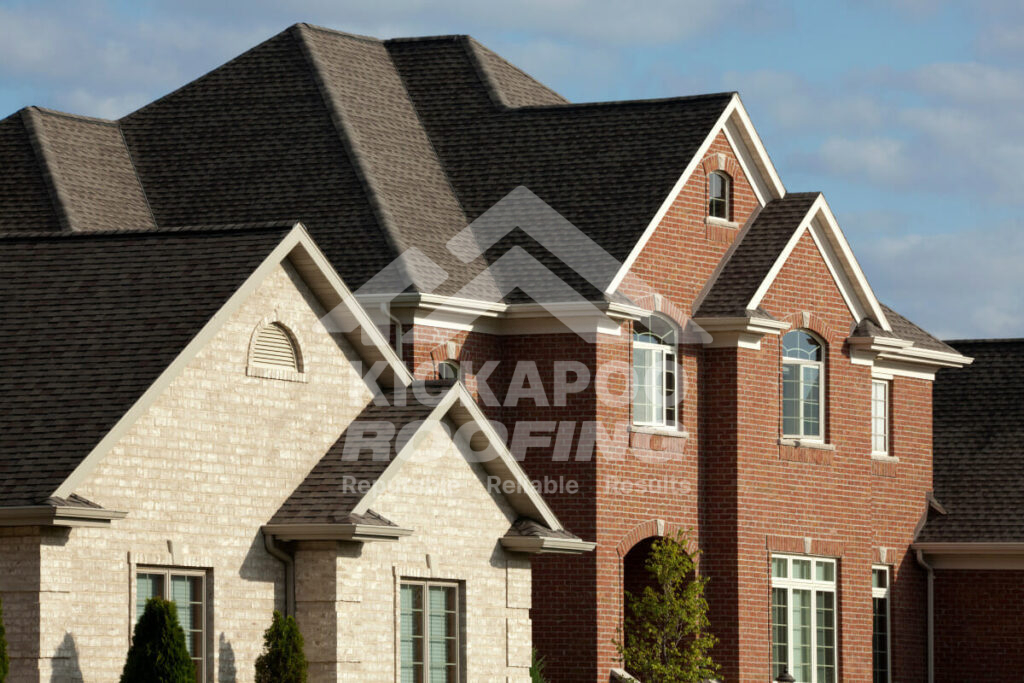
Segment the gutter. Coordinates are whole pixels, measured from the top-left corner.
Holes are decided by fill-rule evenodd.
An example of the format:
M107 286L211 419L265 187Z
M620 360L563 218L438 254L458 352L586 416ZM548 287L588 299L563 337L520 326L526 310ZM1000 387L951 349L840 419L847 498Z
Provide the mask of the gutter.
M295 582L294 557L277 545L277 540L275 536L264 531L263 536L266 549L269 554L282 562L285 570L285 616L295 616Z
M917 561L927 571L927 679L928 683L934 683L934 569L925 559L923 549L916 549L916 555Z
M532 554L580 554L595 550L596 543L575 539L529 536L506 536L499 539L502 547L510 551Z
M128 512L86 507L71 506L32 505L0 508L0 527L19 526L37 526L100 527L109 526L110 521L123 519Z

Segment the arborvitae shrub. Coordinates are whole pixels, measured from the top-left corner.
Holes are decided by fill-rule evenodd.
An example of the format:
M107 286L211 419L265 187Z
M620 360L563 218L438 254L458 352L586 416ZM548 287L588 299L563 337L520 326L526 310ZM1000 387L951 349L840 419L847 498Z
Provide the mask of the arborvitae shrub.
M7 646L3 619L2 600L0 600L0 683L5 680L9 672L9 657L7 651Z
M187 650L184 632L179 623L175 604L154 596L147 601L144 613L135 627L133 639L121 678L120 683L194 683L196 678L194 665Z
M275 610L272 623L264 634L264 650L256 662L256 683L306 683L308 665L303 651L304 641L293 616L284 617L280 612Z

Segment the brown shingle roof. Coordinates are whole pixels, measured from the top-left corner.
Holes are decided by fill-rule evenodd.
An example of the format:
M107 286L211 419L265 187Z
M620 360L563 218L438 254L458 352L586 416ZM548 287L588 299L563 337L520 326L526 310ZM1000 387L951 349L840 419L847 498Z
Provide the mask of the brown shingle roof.
M971 365L957 369L943 369L938 372L933 391L934 492L947 514L932 512L917 540L927 542L1024 542L1024 339L952 341L948 344L957 351L975 359Z
M0 347L0 506L37 504L48 498L282 239L291 225L265 228L6 236L0 237L0 317L4 322L3 342Z

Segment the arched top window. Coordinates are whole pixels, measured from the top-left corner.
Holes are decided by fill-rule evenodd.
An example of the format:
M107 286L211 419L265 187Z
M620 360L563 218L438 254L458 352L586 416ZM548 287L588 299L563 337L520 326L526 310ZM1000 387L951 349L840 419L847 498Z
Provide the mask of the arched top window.
M824 433L823 421L824 345L815 335L803 330L795 330L786 334L782 339L783 383L783 436L821 441Z
M725 220L729 220L731 208L730 204L731 186L731 179L728 175L721 171L714 171L708 175L708 193L709 199L708 216Z
M293 332L281 322L260 323L254 333L250 344L248 362L248 375L277 379L303 380L304 376L303 360L298 342Z
M677 426L677 410L676 347L678 336L676 325L670 320L658 314L653 314L647 318L634 323L633 342L633 422L638 425L673 427Z
M437 367L437 374L439 379L444 380L453 380L457 381L459 378L459 366L457 362L452 360L446 360L439 363Z

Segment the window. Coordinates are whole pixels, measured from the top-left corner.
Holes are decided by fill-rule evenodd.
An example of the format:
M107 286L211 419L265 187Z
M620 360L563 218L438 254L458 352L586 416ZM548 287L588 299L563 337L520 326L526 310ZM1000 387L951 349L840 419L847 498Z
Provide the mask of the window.
M400 589L400 627L401 683L457 683L460 679L460 627L459 590L457 585L446 583L408 581L402 583Z
M890 683L890 631L889 588L889 567L872 567L873 636L872 641L873 663L873 683Z
M186 645L194 664L197 683L205 680L205 573L200 571L172 570L153 568L139 568L136 580L136 622L142 616L148 598L157 597L174 602L177 610L179 622L185 633Z
M837 680L836 665L837 620L836 607L836 561L829 559L774 555L771 559L771 622L772 680L786 670L800 683L833 683Z
M889 450L889 381L873 380L872 385L871 408L872 430L872 450L874 454L887 455Z
M444 380L459 380L459 365L454 361L443 361L438 364L437 370L438 378Z
M822 421L823 348L821 343L808 332L798 330L787 333L783 338L783 436L821 440L823 432Z
M633 346L633 370L634 384L633 407L633 422L638 425L675 427L677 421L676 390L676 329L673 323L660 315L653 315L644 321L634 323Z
M730 178L724 173L716 171L708 175L709 205L708 216L728 220L730 208L729 204L730 184L731 186Z

